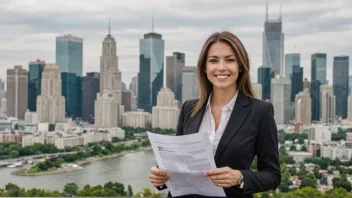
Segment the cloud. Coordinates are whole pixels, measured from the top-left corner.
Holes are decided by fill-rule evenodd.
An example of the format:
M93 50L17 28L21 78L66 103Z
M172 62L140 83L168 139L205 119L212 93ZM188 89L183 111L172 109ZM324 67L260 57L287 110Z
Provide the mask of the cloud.
M171 55L175 51L186 52L186 66L195 66L202 46L207 37L213 32L227 30L234 32L243 42L250 56L251 62L251 76L253 81L257 81L257 68L261 65L262 55L262 34L265 17L265 0L242 1L224 0L219 1L203 0L180 0L176 1L156 0L151 1L133 0L125 1L103 0L99 1L91 0L60 1L56 0L0 0L0 78L6 78L6 69L11 68L15 65L22 65L28 69L28 62L40 58L50 62L55 62L55 36L69 34L84 38L84 72L99 71L102 42L108 32L108 19L111 18L112 34L116 38L119 61L119 67L122 72L123 81L129 83L131 79L139 71L139 39L143 38L143 34L151 31L151 21L153 14L155 19L155 31L162 34L165 41L165 56ZM345 0L337 0L332 3L328 0L317 1L313 0L269 0L269 18L279 18L279 4L282 3L283 31L285 35L285 53L296 52L301 53L301 61L304 68L304 77L310 78L310 55L317 52L328 53L328 78L332 83L332 66L333 56L344 54L351 55L352 47L349 43L352 38L352 2Z

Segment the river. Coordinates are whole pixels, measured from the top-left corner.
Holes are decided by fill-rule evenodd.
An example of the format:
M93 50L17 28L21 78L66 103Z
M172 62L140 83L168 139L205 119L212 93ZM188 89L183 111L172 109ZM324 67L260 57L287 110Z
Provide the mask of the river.
M154 188L149 181L149 170L151 166L155 166L156 162L152 150L148 150L146 151L142 151L131 153L115 158L107 159L82 165L84 168L80 170L64 173L39 176L18 176L9 174L16 169L4 167L0 169L0 188L3 188L6 184L10 182L27 189L36 187L35 188L56 190L63 191L64 185L73 182L77 184L82 189L87 184L92 185L103 185L109 181L123 183L127 191L127 185L131 185L133 190L134 194L143 190L143 188Z

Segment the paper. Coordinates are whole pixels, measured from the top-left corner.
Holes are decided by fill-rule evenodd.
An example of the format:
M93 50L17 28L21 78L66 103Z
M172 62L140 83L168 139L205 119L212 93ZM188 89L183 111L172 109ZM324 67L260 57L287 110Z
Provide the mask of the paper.
M159 168L166 171L171 178L166 184L171 192L172 196L179 196L192 194L196 194L206 196L226 196L223 188L216 186L208 177L204 176L204 173L215 168L216 168L211 144L207 133L197 133L189 135L177 136L172 136L160 135L148 132L147 133L151 144L158 164Z

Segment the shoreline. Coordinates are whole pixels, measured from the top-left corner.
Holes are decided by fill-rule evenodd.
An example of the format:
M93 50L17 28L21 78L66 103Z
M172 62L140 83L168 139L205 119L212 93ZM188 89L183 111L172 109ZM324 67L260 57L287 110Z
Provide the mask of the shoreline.
M47 172L31 173L25 173L19 172L17 171L25 170L28 168L23 169L19 169L11 172L12 175L23 176L38 176L47 175L56 174L74 171L80 170L84 168L85 167L81 167L80 165L88 164L89 163L103 160L108 159L119 157L130 153L144 151L148 150L152 150L152 147L150 146L147 147L142 147L137 149L133 151L126 151L119 153L117 153L100 157L98 156L88 158L81 160L75 162L75 164L79 165L79 167L73 168L75 167L69 168L65 168L63 169L61 168L54 171ZM63 163L66 164L71 164L69 163Z

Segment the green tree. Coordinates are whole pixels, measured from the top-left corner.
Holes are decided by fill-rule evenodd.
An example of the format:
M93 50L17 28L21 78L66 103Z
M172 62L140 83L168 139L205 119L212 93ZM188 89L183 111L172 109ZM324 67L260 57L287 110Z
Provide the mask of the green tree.
M19 157L19 152L16 150L12 150L9 155L11 159L12 158L16 158Z
M350 192L352 188L351 185L351 184L347 179L345 175L340 175L339 179L338 177L333 178L333 187L336 188L343 188L347 190L349 192Z
M302 145L301 150L303 152L307 152L307 149L305 145Z
M77 185L78 184L73 183L69 183L65 185L64 188L63 195L66 196L71 196L76 195L79 188Z
M38 163L37 167L42 171L44 171L48 170L48 169L47 165L43 162L39 162L41 163Z
M129 184L128 187L128 196L131 197L133 196L133 191L131 186Z
M309 187L316 188L316 185L317 181L314 176L314 174L313 176L312 174L313 178L310 176L311 174L308 176L303 177L303 179L301 181L300 188Z
M323 196L321 192L316 189L315 189L311 187L303 187L303 188L295 190L293 194L295 197L306 198L323 198Z
M347 190L343 188L337 188L333 189L328 189L330 190L326 191L325 196L325 198L346 198L348 195Z
M291 145L290 149L288 150L292 151L296 151L296 146L295 145Z

